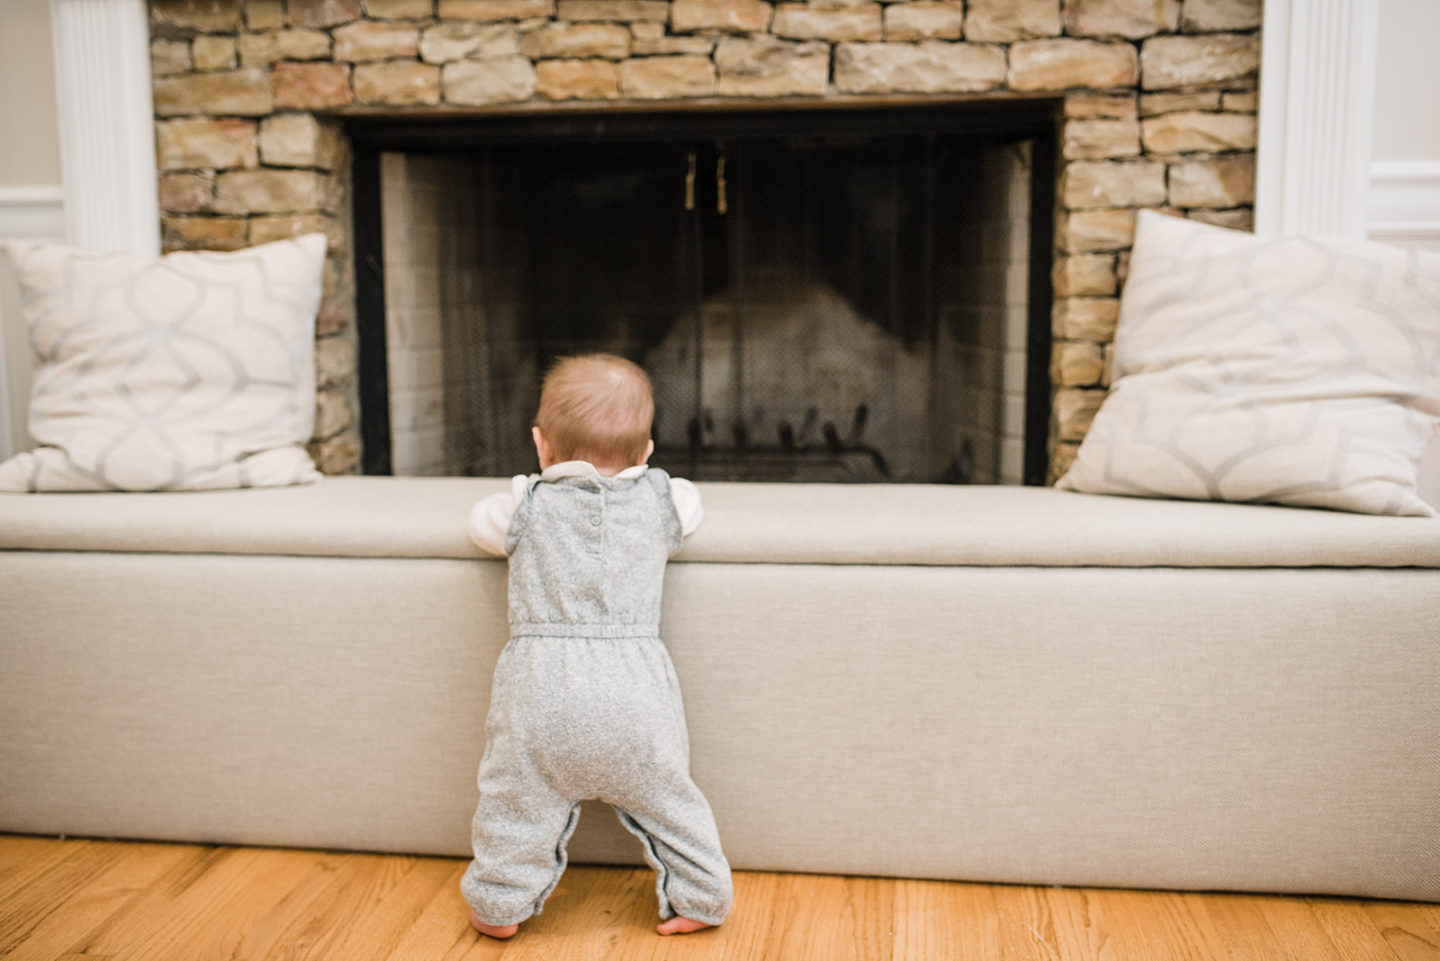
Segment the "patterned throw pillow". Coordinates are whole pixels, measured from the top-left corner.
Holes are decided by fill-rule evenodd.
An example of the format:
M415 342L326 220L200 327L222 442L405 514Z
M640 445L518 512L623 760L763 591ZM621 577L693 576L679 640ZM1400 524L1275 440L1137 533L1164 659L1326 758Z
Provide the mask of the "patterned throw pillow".
M11 241L4 245L20 283L36 364L29 415L30 432L40 447L0 463L0 491L189 490L288 485L320 478L304 446L312 433L315 397L313 340L325 249L324 235L314 234L234 252L177 252L159 258L90 253L60 245Z
M1377 514L1432 516L1435 512L1416 493L1417 465L1440 419L1440 255L1402 250L1371 242L1293 237L1273 240L1142 211L1116 334L1114 383L1070 469L1056 486L1081 492L1301 505Z

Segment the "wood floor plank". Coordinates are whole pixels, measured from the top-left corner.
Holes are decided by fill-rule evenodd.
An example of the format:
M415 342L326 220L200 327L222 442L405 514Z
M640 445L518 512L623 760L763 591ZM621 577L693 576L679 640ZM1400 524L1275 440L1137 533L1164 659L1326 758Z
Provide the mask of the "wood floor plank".
M85 951L139 961L168 957L232 957L248 931L293 889L319 855L313 852L235 848L207 849L199 865L189 865L163 878L132 906L132 910L117 916L95 934Z
M1363 909L1396 956L1404 961L1432 961L1440 956L1440 924L1432 920L1434 914L1428 910L1416 910L1412 906L1393 902L1364 902Z
M1366 911L1364 902L1347 900L1314 898L1306 901L1318 921L1343 958L1374 959L1378 961L1399 961L1399 957Z
M736 910L721 928L681 937L658 937L654 874L645 869L572 866L540 915L527 922L512 941L495 941L472 932L458 886L466 862L457 859L6 837L0 834L0 955L11 961L126 961L157 958L240 959L247 961L693 961L943 961L974 958L1012 961L1440 961L1440 905L1319 898L1076 889L746 872L736 874Z
M126 849L115 842L80 840L55 846L45 851L32 851L34 862L30 870L15 870L0 893L0 957L12 951L51 915L63 910L66 903L77 891L105 869Z
M109 845L105 849L108 863L91 878L68 891L48 891L49 903L32 913L34 923L17 943L7 944L0 939L0 955L11 961L44 961L82 950L90 935L118 912L123 911L161 877L183 864L198 859L201 849L187 846L160 844Z

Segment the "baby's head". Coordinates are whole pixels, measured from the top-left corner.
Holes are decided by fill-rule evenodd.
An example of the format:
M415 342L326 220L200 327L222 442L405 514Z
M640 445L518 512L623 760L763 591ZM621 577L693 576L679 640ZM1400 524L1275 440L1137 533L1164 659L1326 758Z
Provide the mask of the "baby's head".
M650 438L654 407L649 378L639 366L623 358L608 354L593 354L561 358L549 371L543 383L533 434L542 469L552 464L572 460L587 460L603 473L612 473L647 461L654 445Z

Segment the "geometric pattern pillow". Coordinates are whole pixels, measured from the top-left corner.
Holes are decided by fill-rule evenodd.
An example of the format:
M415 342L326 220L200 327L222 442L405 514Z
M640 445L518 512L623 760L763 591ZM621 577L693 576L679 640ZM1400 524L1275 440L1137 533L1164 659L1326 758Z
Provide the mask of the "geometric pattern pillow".
M1436 512L1416 494L1418 463L1440 420L1440 255L1402 250L1371 242L1296 237L1268 239L1146 211L1140 214L1115 340L1113 383L1071 467L1056 486L1081 492L1300 505L1376 514L1431 516Z
M29 431L40 447L0 463L0 491L192 490L288 485L320 479L304 445L312 434L315 402L314 334L325 250L324 234L311 235L233 252L176 252L158 258L119 254L96 254L61 245L10 241L4 245L20 285L36 365L29 411Z

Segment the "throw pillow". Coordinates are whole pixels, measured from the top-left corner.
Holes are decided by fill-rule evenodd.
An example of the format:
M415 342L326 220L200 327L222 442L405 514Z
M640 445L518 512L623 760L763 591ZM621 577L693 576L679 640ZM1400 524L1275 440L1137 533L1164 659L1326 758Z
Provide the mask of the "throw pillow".
M1435 512L1416 494L1417 466L1440 417L1440 256L1361 241L1296 237L1268 239L1148 212L1141 212L1115 340L1114 382L1060 487L1081 492L1302 505L1378 514L1433 516Z
M10 241L4 247L19 280L36 364L29 415L30 433L40 447L0 463L0 491L152 491L274 486L314 481L320 476L303 445L310 439L315 414L314 323L320 300L325 238L321 233L232 252L176 252L155 259L125 254L96 254L61 245Z

